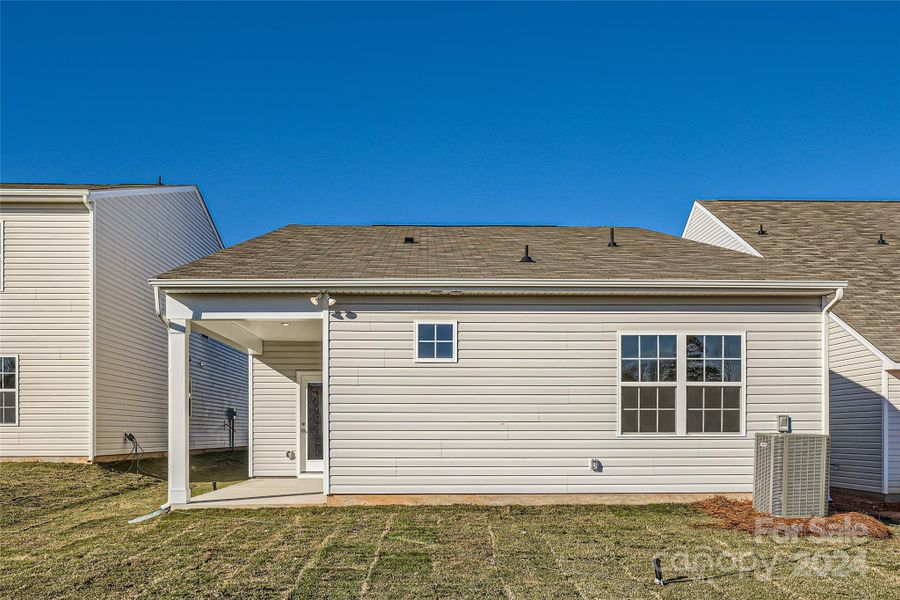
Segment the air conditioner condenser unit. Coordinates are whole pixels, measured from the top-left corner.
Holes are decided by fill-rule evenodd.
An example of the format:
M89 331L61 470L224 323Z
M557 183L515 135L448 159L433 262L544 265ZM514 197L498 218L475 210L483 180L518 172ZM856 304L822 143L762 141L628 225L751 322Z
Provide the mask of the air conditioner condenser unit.
M793 517L826 516L828 511L830 439L828 435L784 433L757 433L755 440L755 453L753 503L755 510L776 516Z

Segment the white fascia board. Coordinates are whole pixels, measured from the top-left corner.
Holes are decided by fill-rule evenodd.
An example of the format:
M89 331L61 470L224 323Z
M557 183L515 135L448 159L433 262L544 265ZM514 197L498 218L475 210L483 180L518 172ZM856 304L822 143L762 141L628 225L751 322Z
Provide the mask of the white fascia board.
M837 289L847 287L847 281L733 280L492 280L328 279L216 280L187 279L152 279L148 282L152 287L174 292L187 289L200 293L211 291L239 291L269 289L286 289L302 291L340 291L371 290L428 293L432 291L465 292L486 292L612 293L634 292L655 293L678 291L703 292L789 292L816 295L831 294Z
M0 197L3 197L4 202L50 203L67 202L73 202L84 203L84 198L90 195L90 190L85 188L71 189L73 188L59 189L48 189L28 188L6 189L0 188Z
M900 362L895 361L889 357L855 329L831 311L830 316L834 322L845 330L849 334L858 341L877 357L882 361L882 365L884 370L888 371L900 369Z
M701 213L710 218L740 245L743 249L742 251L748 254L759 257L764 256L758 251L743 238L729 227L709 210L697 201L695 201L682 234L682 238L689 239L686 234L690 225L696 214Z

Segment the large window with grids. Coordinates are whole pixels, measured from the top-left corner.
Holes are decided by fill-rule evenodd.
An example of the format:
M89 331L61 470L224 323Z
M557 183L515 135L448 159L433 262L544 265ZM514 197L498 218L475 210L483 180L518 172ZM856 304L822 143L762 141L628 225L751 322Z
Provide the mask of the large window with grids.
M2 356L0 359L0 424L9 425L13 425L18 423L18 357L14 356Z
M619 335L619 435L670 435L739 434L743 431L744 391L744 334L639 333L629 334Z

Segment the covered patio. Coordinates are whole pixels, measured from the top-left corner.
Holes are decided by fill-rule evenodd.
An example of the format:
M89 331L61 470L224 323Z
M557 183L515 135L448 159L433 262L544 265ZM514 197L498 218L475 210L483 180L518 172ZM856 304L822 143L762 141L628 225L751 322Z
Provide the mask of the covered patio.
M305 478L255 478L197 496L179 508L193 509L200 508L252 508L325 505L326 497L322 492L322 478L307 477Z
M322 375L327 368L329 295L311 291L267 294L211 293L201 290L179 290L158 298L161 318L168 328L169 387L168 392L168 504L175 508L276 506L324 504L328 491L327 467L328 463L328 383ZM189 486L190 372L191 355L190 335L193 331L248 353L249 414L237 416L248 419L249 439L248 480L191 499Z

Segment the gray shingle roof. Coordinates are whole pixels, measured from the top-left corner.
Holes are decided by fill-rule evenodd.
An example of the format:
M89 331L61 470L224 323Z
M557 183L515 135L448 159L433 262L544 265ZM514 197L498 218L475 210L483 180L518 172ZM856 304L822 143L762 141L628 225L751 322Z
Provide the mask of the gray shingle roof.
M842 302L835 307L835 313L893 360L900 361L900 201L774 201L752 200L711 200L700 203L780 269L793 268L798 275L807 276L811 279L846 280L850 283ZM876 241L883 232L888 243L880 246ZM768 235L757 235L760 224L764 225Z
M290 225L169 271L159 277L169 279L248 280L271 279L511 279L583 280L672 279L699 280L767 279L806 280L805 274L779 267L764 259L640 228L615 228L618 247L608 248L609 231L608 227L496 226L318 226ZM535 262L520 263L526 243ZM416 243L403 243L406 236L413 237Z

